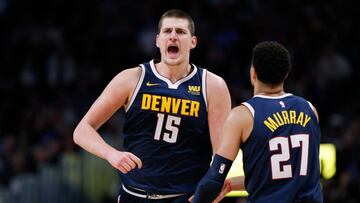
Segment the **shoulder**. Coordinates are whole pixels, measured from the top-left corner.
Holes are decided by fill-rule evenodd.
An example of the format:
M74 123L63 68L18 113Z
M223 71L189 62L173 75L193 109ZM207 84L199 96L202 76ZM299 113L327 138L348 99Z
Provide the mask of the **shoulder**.
M314 105L309 101L303 97L298 96L294 95L293 96L297 98L302 102L305 103L309 106L310 106L310 107L314 113L318 122L319 122L319 117L318 112Z
M318 122L319 122L319 115L317 110L313 104L309 101L306 100L306 101L313 111L316 117Z
M226 136L226 134L230 135L239 136L240 140L239 139L240 143L245 143L249 137L252 131L253 127L253 119L252 115L249 110L245 106L241 105L232 109L228 115L223 126L223 132ZM235 139L232 140L235 141Z
M142 69L139 67L132 67L134 68L129 68L125 69L116 75L116 76L113 78L118 80L125 79L132 79L139 78L142 72Z
M206 80L206 90L207 98L209 106L213 106L215 104L219 110L230 109L225 111L229 113L231 106L231 99L229 90L226 83L223 78L211 72L207 71Z
M128 68L123 70L114 77L110 83L110 85L114 85L118 87L119 87L119 85L123 88L125 88L131 86L135 84L136 85L141 76L142 72L142 69L139 67L134 67L132 68Z
M206 80L208 92L216 92L223 91L227 92L228 91L228 87L227 87L226 83L223 78L209 71L207 71Z
M253 119L253 115L251 111L248 106L245 106L244 103L232 109L230 114L232 118L238 121L245 122L252 121Z
M108 89L116 95L118 94L122 95L125 93L127 96L132 93L138 82L141 76L142 72L141 68L139 67L134 67L132 68L128 68L123 70L119 73L112 79L108 85L107 89Z
M246 106L242 104L232 109L232 110L229 115L229 119L233 120L232 121L232 124L237 125L238 125L241 130L241 139L242 143L245 143L249 137L253 129L254 122L254 118L252 113L250 109Z

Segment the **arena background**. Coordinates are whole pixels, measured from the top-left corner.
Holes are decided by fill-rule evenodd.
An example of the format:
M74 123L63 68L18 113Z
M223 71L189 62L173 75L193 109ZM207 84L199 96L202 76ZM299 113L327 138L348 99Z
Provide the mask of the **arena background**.
M192 52L191 61L223 77L229 86L234 106L251 97L252 91L248 78L251 49L258 42L264 40L275 40L285 45L291 52L294 69L288 78L286 91L305 97L313 103L319 111L322 134L322 143L333 143L336 147L336 175L329 179L322 179L325 202L360 202L360 194L360 102L358 85L359 81L359 49L360 27L355 15L359 9L350 1L302 1L298 0L284 1L237 0L163 1L105 0L71 1L54 0L50 1L32 0L0 0L0 199L0 203L21 202L25 203L100 202L115 202L119 181L116 173L109 164L79 149L72 141L72 131L79 120L112 77L120 71L160 56L155 44L158 18L168 9L177 8L187 11L195 20L198 45ZM123 115L119 112L99 130L105 139L121 150ZM228 198L223 202L243 202L246 198Z

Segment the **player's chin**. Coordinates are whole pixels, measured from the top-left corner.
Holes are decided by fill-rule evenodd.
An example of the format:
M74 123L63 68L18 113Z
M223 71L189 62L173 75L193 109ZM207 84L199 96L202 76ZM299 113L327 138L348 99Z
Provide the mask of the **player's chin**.
M175 66L181 64L181 58L179 57L167 57L165 61L166 64L168 65Z

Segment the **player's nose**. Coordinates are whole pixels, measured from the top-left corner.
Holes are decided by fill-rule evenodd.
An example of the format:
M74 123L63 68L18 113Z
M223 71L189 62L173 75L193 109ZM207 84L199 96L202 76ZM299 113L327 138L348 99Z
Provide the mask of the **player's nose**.
M178 37L175 29L172 29L171 33L170 34L170 39L175 40L173 39L177 39L177 37Z

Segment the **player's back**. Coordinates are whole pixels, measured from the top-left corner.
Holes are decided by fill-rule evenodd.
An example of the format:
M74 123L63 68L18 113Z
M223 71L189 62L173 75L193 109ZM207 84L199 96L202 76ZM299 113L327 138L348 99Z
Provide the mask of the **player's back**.
M249 193L248 202L322 202L322 196L320 183L319 158L320 131L315 113L312 105L302 98L290 94L286 94L278 97L270 97L257 95L242 104L248 107L253 114L254 118L254 124L253 129L248 139L242 146L245 177L245 185L246 189Z

